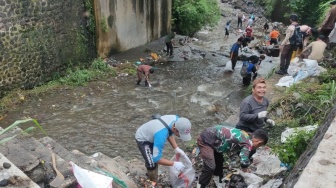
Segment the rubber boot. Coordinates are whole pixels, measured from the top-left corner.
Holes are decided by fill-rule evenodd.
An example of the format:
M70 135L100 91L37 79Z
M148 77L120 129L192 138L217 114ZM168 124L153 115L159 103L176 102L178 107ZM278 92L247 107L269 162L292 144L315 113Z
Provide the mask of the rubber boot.
M145 84L146 85L144 86L149 87L149 85L146 79Z
M137 83L137 85L140 85L141 81L142 80L138 80Z

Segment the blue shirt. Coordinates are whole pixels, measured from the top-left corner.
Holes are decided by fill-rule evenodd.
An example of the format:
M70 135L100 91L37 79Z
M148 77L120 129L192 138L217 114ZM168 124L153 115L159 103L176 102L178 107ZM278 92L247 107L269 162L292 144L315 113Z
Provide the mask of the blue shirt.
M153 143L153 156L152 156L154 163L156 163L161 159L163 150L168 137L169 137L169 131L158 119L154 119L140 126L136 132L135 137L137 141L146 141L152 143ZM179 117L176 115L165 115L160 118L165 122L166 122L169 127L172 128L173 124L176 122Z
M232 46L230 54L231 53L239 53L240 44L238 44L237 42Z

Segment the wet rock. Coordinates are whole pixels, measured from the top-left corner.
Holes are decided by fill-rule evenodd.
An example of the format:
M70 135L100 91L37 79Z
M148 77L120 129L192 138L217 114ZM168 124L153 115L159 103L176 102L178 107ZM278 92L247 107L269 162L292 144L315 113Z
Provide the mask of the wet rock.
M6 162L5 163L4 161L3 166L5 169L9 169L11 166L11 164Z
M270 180L264 185L259 188L277 188L281 186L282 184L282 179L273 179L271 180Z
M17 182L16 178L12 176L12 178L11 176L8 180L8 183L12 185L16 185L17 183Z
M293 92L293 95L295 98L297 100L301 98L301 95L299 93L295 92L294 94Z
M0 187L4 187L8 185L9 183L7 179L4 179L0 181Z
M283 115L283 110L281 108L277 108L276 110L276 114L278 117L282 117Z

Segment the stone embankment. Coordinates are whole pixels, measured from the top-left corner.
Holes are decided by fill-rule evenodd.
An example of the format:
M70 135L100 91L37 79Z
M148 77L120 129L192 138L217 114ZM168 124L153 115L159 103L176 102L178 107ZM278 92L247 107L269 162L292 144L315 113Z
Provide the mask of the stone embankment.
M55 178L56 174L52 168L52 163L51 156L53 152L56 156L56 167L61 172L64 177L64 180L59 187L65 188L68 187L76 187L77 185L76 179L73 174L69 163L70 161L85 169L108 176L112 174L114 178L113 187L120 188L126 186L131 188L137 186L128 175L131 174L136 174L140 171L144 171L145 169L137 168L139 161L135 160L129 162L124 160L120 157L110 158L102 153L97 153L92 156L87 156L79 151L77 150L69 151L49 137L44 137L38 140L28 136L17 136L17 137L0 146L0 160L1 164L0 171L0 187L11 187L16 188L20 187L25 188L49 187L49 183ZM8 138L23 131L17 128L0 136L0 139Z

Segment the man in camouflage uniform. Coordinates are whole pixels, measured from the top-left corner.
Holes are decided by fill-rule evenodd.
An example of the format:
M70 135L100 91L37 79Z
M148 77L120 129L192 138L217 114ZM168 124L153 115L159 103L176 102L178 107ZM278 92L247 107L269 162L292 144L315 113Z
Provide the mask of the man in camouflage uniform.
M201 174L199 178L199 182L198 187L205 188L209 184L211 179L213 175L219 176L219 182L220 184L223 177L223 161L224 163L223 153L237 148L241 151L239 152L241 167L244 172L249 172L250 159L249 156L252 149L257 149L257 148L266 144L268 140L268 136L266 132L260 129L253 132L251 136L244 131L234 128L228 128L222 125L217 125L217 126L206 128L208 129L203 130L197 140L197 144L200 150L200 155L203 160L203 166Z

